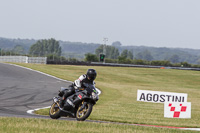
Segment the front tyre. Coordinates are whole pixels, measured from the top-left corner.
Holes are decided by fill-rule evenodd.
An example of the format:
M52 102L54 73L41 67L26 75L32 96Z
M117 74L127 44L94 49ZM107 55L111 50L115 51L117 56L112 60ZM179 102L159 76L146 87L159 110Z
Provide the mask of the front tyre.
M88 103L86 104L84 109L81 109L82 104L80 104L76 113L76 119L79 121L83 121L88 118L92 111L93 105L90 103Z
M53 103L50 108L49 113L50 117L53 119L57 119L61 117L59 114L60 114L60 110L58 104L59 103Z

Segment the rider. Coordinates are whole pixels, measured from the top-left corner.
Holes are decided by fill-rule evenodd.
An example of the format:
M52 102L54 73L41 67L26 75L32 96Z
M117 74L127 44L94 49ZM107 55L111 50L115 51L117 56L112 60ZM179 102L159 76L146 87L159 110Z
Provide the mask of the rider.
M60 99L60 103L59 103L61 108L63 107L65 99L69 96L75 93L75 89L84 90L85 86L82 84L85 83L91 84L95 85L95 82L94 81L97 75L97 74L96 70L92 69L88 69L86 74L82 75L76 80L75 80L73 84L68 87L70 88L66 90L65 89L64 94L61 100Z

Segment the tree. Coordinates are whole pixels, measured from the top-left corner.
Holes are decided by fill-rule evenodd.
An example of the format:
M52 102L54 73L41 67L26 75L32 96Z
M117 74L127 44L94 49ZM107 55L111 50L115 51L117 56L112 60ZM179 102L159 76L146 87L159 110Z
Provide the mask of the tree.
M136 59L140 59L144 60L151 61L154 59L152 55L150 54L152 53L147 50L144 51L140 52L136 55Z
M128 50L126 49L122 51L121 56L125 58L129 57L128 56Z
M171 56L169 60L173 63L178 63L180 58L179 57L179 56L175 54Z
M85 54L85 61L92 62L97 62L98 61L98 57L94 54L89 53Z
M127 59L123 56L119 56L118 59L118 63L124 63L126 60Z
M112 43L112 46L119 47L123 44L120 43L122 42L116 41Z
M118 49L112 46L106 46L108 45L104 46L106 45L100 45L95 51L95 52L98 57L101 53L105 52L105 54L106 56L104 57L112 59L117 59L119 55L119 53ZM105 48L105 51L102 50Z
M153 56L150 54L152 53L147 50L145 50L143 54L143 59L148 61L152 61L153 60Z
M56 41L56 40L52 38L47 40L46 39L44 40L40 40L38 41L30 47L29 52L29 54L37 56L44 56L52 54L53 55L57 56L61 56L61 53L62 51L58 41Z
M113 59L117 59L119 55L119 51L116 47L115 50L113 54Z
M133 59L133 52L129 51L128 52L127 58L129 59Z
M151 65L160 66L171 66L171 65L170 61L165 60L161 61L157 60L153 60L155 61L151 61Z
M187 62L181 62L181 66L184 67L192 67L190 66L192 65Z
M136 54L136 59L142 60L143 59L143 55L142 52L140 52Z
M104 45L100 45L95 51L95 52L98 57L100 53L103 53L103 49Z
M197 62L198 65L200 65L200 59L198 59Z
M16 45L13 49L12 51L17 54L25 54L25 52L24 47L20 45Z

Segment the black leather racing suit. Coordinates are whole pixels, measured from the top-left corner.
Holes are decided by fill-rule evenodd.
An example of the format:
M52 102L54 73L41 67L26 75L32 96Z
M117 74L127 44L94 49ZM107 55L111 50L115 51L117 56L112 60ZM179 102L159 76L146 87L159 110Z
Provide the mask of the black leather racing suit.
M64 93L62 100L60 102L60 107L62 108L64 104L64 100L69 96L75 93L75 89L84 89L85 87L83 84L83 83L92 84L95 86L95 82L91 80L88 79L87 75L82 75L76 80L75 80L73 84L69 86L69 89L65 90Z

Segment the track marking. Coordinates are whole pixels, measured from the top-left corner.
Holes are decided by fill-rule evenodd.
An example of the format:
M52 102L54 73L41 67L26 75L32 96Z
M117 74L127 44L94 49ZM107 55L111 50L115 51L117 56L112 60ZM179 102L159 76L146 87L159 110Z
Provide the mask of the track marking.
M31 110L28 110L27 113L33 115L38 115L34 113L36 111L42 109L50 108L52 106L48 106L48 107L39 108Z

